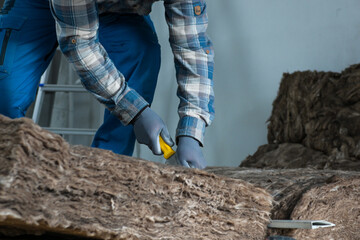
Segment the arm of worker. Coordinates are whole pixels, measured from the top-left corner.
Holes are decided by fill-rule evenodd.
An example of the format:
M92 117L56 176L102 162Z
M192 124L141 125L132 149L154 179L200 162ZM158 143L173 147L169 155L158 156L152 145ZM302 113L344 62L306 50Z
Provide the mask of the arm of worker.
M178 111L180 118L177 129L176 137L178 144L177 152L179 161L186 167L185 161L191 165L198 168L204 168L206 163L200 147L203 146L205 127L209 126L213 120L214 116L214 100L213 81L214 53L212 44L206 33L208 22L205 0L165 0L166 19L169 27L170 39L170 44L174 55L178 87L177 94L180 99Z
M109 57L106 51L99 41L98 35L99 19L96 1L92 0L50 0L52 12L56 22L56 30L58 40L61 50L68 60L72 64L79 75L85 88L90 92L111 111L111 113L119 118L123 125L134 124L134 127L138 141L147 145L152 150L154 154L161 154L159 142L159 136L163 129L165 135L167 132L166 127L159 116L148 107L148 103L133 89L128 86L123 75L117 69ZM172 144L169 140L167 144ZM142 135L142 131L147 131L143 134ZM170 138L164 138L165 141Z

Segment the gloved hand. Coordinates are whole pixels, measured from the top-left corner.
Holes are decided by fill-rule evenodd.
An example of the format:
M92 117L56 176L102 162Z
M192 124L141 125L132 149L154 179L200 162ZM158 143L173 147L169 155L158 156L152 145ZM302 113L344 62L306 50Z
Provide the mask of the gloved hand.
M135 120L133 123L135 135L137 140L139 143L147 145L150 149L155 155L163 155L160 147L159 138L160 133L162 138L168 145L172 146L175 144L171 138L166 126L163 121L154 111L147 107Z
M206 167L207 163L203 155L199 142L193 138L188 136L180 136L179 139L177 150L176 152L178 161L184 166L189 167L202 169Z

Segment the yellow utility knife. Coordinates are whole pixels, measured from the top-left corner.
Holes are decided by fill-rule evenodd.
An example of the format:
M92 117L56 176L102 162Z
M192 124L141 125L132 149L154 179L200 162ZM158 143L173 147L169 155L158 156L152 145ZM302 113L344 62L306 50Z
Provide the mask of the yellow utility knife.
M164 157L166 160L165 164L177 166L177 165L181 165L178 161L175 153L176 153L172 148L172 147L167 144L160 135L159 137L159 140L161 149L164 154Z
M166 160L165 164L176 166L183 166L189 168L193 168L193 166L185 161L184 165L179 162L176 152L172 149L172 147L167 144L160 135L159 138L159 140L161 149L164 154L164 157Z

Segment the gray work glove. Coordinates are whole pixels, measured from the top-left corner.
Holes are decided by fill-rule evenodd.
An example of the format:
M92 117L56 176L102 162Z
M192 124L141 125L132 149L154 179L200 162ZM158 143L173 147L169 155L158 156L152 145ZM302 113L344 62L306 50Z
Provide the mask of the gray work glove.
M160 147L159 138L160 134L165 142L169 145L173 147L174 143L170 136L170 135L163 121L154 111L148 107L144 110L143 110L139 116L137 116L133 123L135 135L137 140L140 144L144 144L148 146L152 152L156 155L163 155Z
M203 155L199 142L195 139L191 137L187 136L180 136L179 139L178 145L176 153L177 154L177 158L181 165L184 166L194 168L204 169L207 165L207 163Z

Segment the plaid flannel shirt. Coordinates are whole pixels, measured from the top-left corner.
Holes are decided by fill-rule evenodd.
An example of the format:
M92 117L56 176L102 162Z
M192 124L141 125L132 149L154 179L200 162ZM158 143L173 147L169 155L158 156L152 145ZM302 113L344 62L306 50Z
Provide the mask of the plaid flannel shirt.
M57 37L62 51L69 61L74 65L75 69L80 76L84 87L89 91L115 115L125 125L129 124L134 117L148 104L137 92L128 86L122 74L116 68L98 39L99 14L106 12L125 13L135 13L141 15L146 15L150 13L152 4L159 0L50 0L52 13L56 21ZM214 55L211 41L207 36L206 32L208 21L205 0L164 0L166 20L169 27L170 43L174 56L178 86L177 94L180 100L178 111L180 118L177 130L176 136L191 136L203 143L205 129L212 121L214 117L213 66Z

